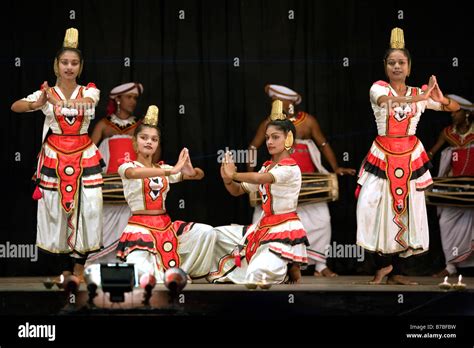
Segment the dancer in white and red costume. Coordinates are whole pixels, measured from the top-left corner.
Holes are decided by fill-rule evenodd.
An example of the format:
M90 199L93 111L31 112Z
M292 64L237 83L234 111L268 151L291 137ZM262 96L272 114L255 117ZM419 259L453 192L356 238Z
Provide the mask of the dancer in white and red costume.
M456 95L448 95L449 98L458 102L461 109L451 113L454 122L442 131L437 142L428 153L432 156L447 142L449 146L441 152L441 156L438 177L474 177L474 124L473 120L474 107L473 103L466 99ZM443 277L457 273L457 268L474 267L474 207L461 207L437 206L441 238L446 264L445 268L434 276Z
M43 132L43 145L39 155L37 170L35 176L38 185L33 196L38 200L37 246L41 249L52 253L66 255L62 262L63 276L72 273L82 277L86 256L90 253L99 250L102 246L102 196L101 187L103 183L101 173L104 164L97 148L87 134L90 121L100 97L100 92L93 83L83 86L77 84L76 79L82 70L83 64L82 53L77 49L78 35L77 29L71 28L66 33L63 47L56 56L54 68L58 80L55 86L50 88L45 80L40 90L12 104L12 110L19 113L40 110L46 115ZM46 137L48 130L53 132Z
M186 180L201 180L204 176L203 170L192 167L187 148L181 151L177 164L173 167L162 163L153 165L152 158L159 145L160 134L157 126L158 108L151 105L143 122L137 128L133 137L137 151L137 160L122 164L118 169L123 182L125 198L132 211L132 215L120 238L117 250L117 256L124 261L135 264L138 275L149 274L154 275L158 282L163 282L164 273L168 268L178 267L182 269L192 278L205 277L209 272L216 235L211 225L197 223L171 220L166 211L165 200L171 184Z
M453 111L459 109L458 103L444 96L439 87L435 76L431 76L428 86L423 89L406 85L405 80L410 73L411 61L410 55L404 46L403 31L396 27L392 32L391 45L384 58L386 74L390 82L379 81L374 83L370 90L370 99L378 130L378 135L362 164L359 174L358 185L357 222L357 243L367 251L374 252L377 270L372 283L379 284L388 274L388 284L416 284L402 277L398 268L398 256L405 257L426 252L429 246L429 234L424 191L433 183L429 170L431 164L422 144L415 135L417 125L423 112L427 109Z
M295 160L290 157L289 150L293 144L293 135L296 131L294 125L282 114L282 101L274 100L272 110L271 120L266 129L266 145L273 160L265 162L259 173L237 173L231 155L227 153L221 168L221 174L226 188L232 195L237 196L251 192L259 191L262 201L263 214L257 222L247 227L235 225L216 227L217 240L214 252L214 259L208 281L213 282L231 282L239 284L255 284L260 283L269 284L282 283L288 273L291 282L297 282L301 279L300 266L308 263L306 247L309 243L303 226L296 211L301 184L301 171Z
M92 140L99 148L99 150L105 162L104 172L109 175L118 174L118 167L126 161L132 161L136 159L136 154L132 144L132 137L134 132L140 121L133 115L139 97L143 92L143 87L140 83L130 82L114 87L109 94L109 102L107 108L107 116L101 119L95 126L91 136ZM116 249L118 245L118 241L131 215L131 211L129 207L126 203L120 204L116 202L110 204L105 201L103 205L103 237L104 249L88 257L87 263L111 262L116 261Z
M316 173L327 174L328 170L321 164L321 152L337 175L355 175L356 170L339 166L336 157L317 120L314 116L302 111L296 112L295 105L301 104L302 98L298 93L287 87L272 84L266 86L265 90L269 97L283 101L283 110L288 118L294 125L296 130L295 141L291 154L303 173ZM331 241L331 219L327 202L309 202L298 205L297 212L306 230L308 238L310 244L307 249L308 257L308 263L315 265L315 276L333 277L337 275L326 264L326 250ZM254 138L250 144L249 149L257 149L262 145L265 139L265 129L270 120L266 118L260 125ZM260 207L256 207L253 216L254 223L260 218L262 211Z

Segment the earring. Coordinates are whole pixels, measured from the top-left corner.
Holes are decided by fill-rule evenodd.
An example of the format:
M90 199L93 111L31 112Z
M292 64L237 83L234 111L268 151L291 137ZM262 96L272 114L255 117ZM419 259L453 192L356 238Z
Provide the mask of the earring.
M116 114L119 114L120 112L120 103L121 102L117 101L117 105Z
M291 130L289 131L288 132L285 141L284 148L285 146L285 150L289 151L292 147L294 140L293 134Z
M293 115L294 113L294 106L291 102L289 105L289 111L288 111L290 115Z

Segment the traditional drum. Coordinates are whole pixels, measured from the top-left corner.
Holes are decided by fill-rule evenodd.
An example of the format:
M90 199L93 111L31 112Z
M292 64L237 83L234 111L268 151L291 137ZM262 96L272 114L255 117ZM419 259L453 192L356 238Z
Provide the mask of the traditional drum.
M434 183L430 189L425 194L427 204L445 206L470 207L474 207L474 177L437 177L433 179Z
M103 177L104 185L102 190L103 202L109 204L127 204L124 196L122 180L118 174L104 174Z
M298 201L299 204L310 202L315 203L336 201L338 198L338 181L335 173L324 174L318 173L302 173L302 183ZM258 192L251 192L249 195L250 206L254 207L261 204L261 198Z

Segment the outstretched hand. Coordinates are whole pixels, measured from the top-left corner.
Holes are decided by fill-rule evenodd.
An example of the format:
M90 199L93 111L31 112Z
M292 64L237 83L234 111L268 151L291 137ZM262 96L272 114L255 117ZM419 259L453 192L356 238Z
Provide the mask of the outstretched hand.
M181 152L180 153L178 161L175 165L171 171L172 174L176 174L182 171L182 169L186 163L186 160L187 162L189 156L187 148L183 148Z
M52 88L50 87L49 86L47 81L44 81L42 85L41 84L41 89L43 92L43 96L44 94L47 99L47 101L56 106L63 106L62 103L62 101L60 99L56 98L52 92Z
M231 179L232 179L233 174L235 173L237 168L236 167L233 160L232 156L230 152L227 152L225 155L224 162L222 163L221 172L223 171L226 178Z
M40 89L42 92L40 96L37 101L33 105L35 109L42 107L48 100L48 91L49 87L47 81L44 81Z
M437 80L435 86L433 89L431 93L431 98L435 101L441 103L443 102L444 98L444 96L437 82Z
M427 89L424 91L423 96L425 100L428 100L431 96L432 98L432 94L437 85L436 75L431 75L429 81Z
M190 159L189 152L188 150L188 155L184 165L181 171L183 174L188 176L192 177L196 176L197 173L192 164Z

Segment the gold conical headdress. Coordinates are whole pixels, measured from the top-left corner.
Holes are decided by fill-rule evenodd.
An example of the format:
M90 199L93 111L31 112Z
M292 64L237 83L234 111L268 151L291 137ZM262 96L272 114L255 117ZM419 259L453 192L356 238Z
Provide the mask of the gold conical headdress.
M70 28L66 30L63 46L63 47L72 48L77 48L78 46L78 30L75 28Z
M78 40L78 36L79 34L77 29L75 28L70 28L66 30L66 31L63 43L63 47L66 48L72 48L77 49L79 41ZM59 78L60 74L59 73L58 59L56 58L55 57L54 64L54 71L55 75ZM81 74L83 66L82 62L81 61L80 69L78 75L79 77Z
M405 48L404 33L402 29L397 27L392 29L391 34L390 43L390 47L394 49L401 49Z
M286 120L286 116L283 112L283 103L281 100L275 99L272 103L272 110L270 116L271 121L280 120ZM291 149L294 142L294 138L293 133L291 130L289 130L286 137L284 146L287 151Z
M143 121L143 124L156 127L158 124L158 116L159 110L157 106L155 105L150 105L148 108L148 109Z
M272 103L272 110L270 116L270 118L272 121L277 120L282 120L286 119L286 117L283 113L283 104L281 100L275 99Z

